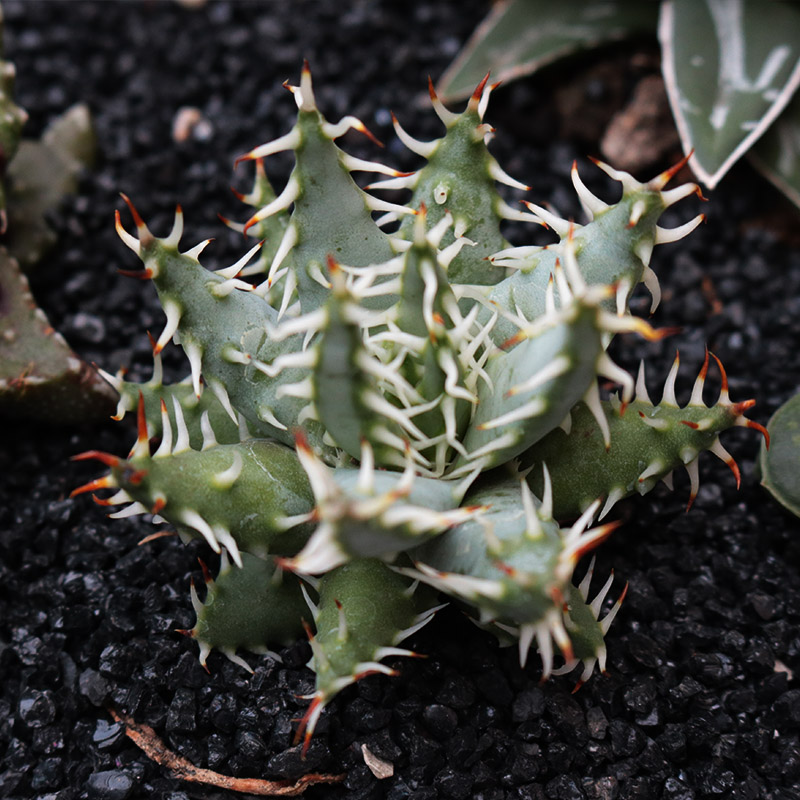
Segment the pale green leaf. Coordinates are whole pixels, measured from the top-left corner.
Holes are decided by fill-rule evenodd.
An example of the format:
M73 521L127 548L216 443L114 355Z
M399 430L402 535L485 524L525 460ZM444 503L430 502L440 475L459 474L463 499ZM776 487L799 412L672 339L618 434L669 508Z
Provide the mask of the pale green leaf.
M469 96L486 73L491 71L493 80L508 81L533 72L542 66L571 53L628 37L637 32L656 30L657 3L640 0L561 0L557 2L541 0L509 0L497 3L441 78L437 91L446 99L456 99Z
M795 515L800 516L800 394L795 396L780 407L770 420L767 427L770 437L770 448L763 445L759 463L763 484L778 501Z
M754 165L788 197L796 205L800 208L800 96L796 95L777 120L755 145L750 154Z
M81 171L92 167L96 159L97 143L90 111L86 105L77 103L51 123L38 141L23 139L7 171L10 181L8 210L9 222L4 244L26 271L30 271L56 243L56 235L47 221L47 216L68 196L77 192Z
M668 94L685 152L694 151L690 164L698 178L709 188L713 188L736 160L748 150L778 116L800 83L800 6L789 2L754 0L664 0L658 31L663 53L662 66Z

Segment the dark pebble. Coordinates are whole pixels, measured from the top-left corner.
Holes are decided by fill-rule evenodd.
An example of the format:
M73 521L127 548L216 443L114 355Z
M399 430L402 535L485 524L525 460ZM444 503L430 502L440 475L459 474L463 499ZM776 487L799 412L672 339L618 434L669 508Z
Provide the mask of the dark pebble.
M734 690L728 693L725 699L725 706L729 712L734 714L747 713L751 713L756 710L757 704L755 694L752 690L746 689L741 690Z
M389 789L386 795L386 800L405 800L411 796L412 791L406 782L402 780L397 780Z
M264 760L267 755L267 748L263 738L254 731L248 730L241 730L237 732L235 739L235 746L236 750L244 759L255 763L259 763Z
M391 709L378 707L359 697L348 704L345 713L349 724L353 729L363 732L370 732L378 730L386 726L391 718Z
M511 797L515 800L545 800L545 792L543 787L539 784L535 783L531 783L521 787L517 787L514 793Z
M788 744L781 750L780 757L780 772L782 777L789 782L797 782L800 777L800 746L797 742Z
M619 784L616 778L609 776L597 779L584 781L584 788L586 793L586 797L590 800L615 800L619 795Z
M771 704L788 689L788 680L785 672L773 672L762 679L756 690L756 695L759 702L765 704Z
M51 755L63 751L65 746L66 730L66 725L59 723L58 723L34 730L31 743L31 748L33 752L45 755Z
M694 800L695 794L685 782L675 777L669 777L665 782L663 796L665 800Z
M56 713L56 707L50 692L44 691L29 690L20 697L18 711L20 719L30 728L41 728L54 720Z
M462 727L455 731L445 744L448 755L448 761L455 766L460 766L468 764L474 759L478 745L478 737L476 731L470 727Z
M800 689L792 689L782 694L774 701L773 708L773 716L776 727L788 730L795 730L800 729Z
M598 707L591 707L586 712L586 717L587 727L589 734L592 738L600 740L604 738L608 726L608 722L606 717L602 710Z
M132 674L134 665L130 654L127 649L123 646L115 644L109 644L100 655L99 668L100 672L110 677L121 679L129 678Z
M458 717L455 711L448 707L440 704L432 704L424 709L422 717L426 727L437 739L445 739L453 733L458 723Z
M320 742L313 739L304 757L302 751L302 744L292 747L274 755L268 760L266 767L268 772L282 778L289 780L296 780L302 775L315 770L324 760L327 756L327 748Z
M168 731L181 732L190 732L196 730L196 700L193 692L188 689L182 688L177 690L169 707L167 714L166 727Z
M360 797L365 797L368 792L375 787L377 782L375 777L366 765L362 763L356 766L348 772L344 785L354 795Z
M220 694L213 697L209 705L208 710L214 725L218 730L229 734L233 729L236 722L236 713L237 707L236 698L230 695Z
M409 800L437 800L439 793L432 785L428 787L421 787L412 792L409 796Z
M583 800L587 796L574 777L562 775L547 782L545 789L546 797L556 800Z
M627 646L629 654L639 663L646 667L653 668L660 666L663 659L663 651L656 641L649 637L643 634L634 634L628 637Z
M545 696L541 689L537 688L532 688L520 692L514 699L511 711L513 722L525 722L540 717L544 711L545 705Z
M734 666L731 658L721 653L712 653L708 654L697 654L690 659L689 668L693 675L704 684L710 686L724 684L734 675Z
M31 788L38 792L39 791L59 788L62 782L64 765L62 758L51 757L43 760L33 768L31 780Z
M616 757L628 757L636 755L643 749L645 742L645 735L635 727L619 719L615 719L610 722L609 729L613 751Z
M123 725L117 722L110 723L102 719L97 721L97 725L92 735L92 743L100 750L110 750L125 739L125 731Z
M513 692L505 675L497 669L492 669L484 673L479 674L475 681L478 691L490 702L498 706L506 707L512 702L513 696Z
M86 343L97 344L104 340L106 333L105 325L102 319L92 314L79 313L70 319L65 320L65 331L70 337Z
M702 691L702 687L697 681L692 678L685 678L679 685L669 690L669 695L676 703L680 704L693 697Z
M645 678L646 679L638 679L628 688L623 691L623 699L626 707L637 714L645 714L650 711L655 700L656 696L656 687L654 682Z
M437 693L436 698L438 702L457 710L469 708L475 700L475 688L471 681L463 677L455 675L451 675Z
M233 750L229 739L226 737L217 733L213 733L208 737L207 744L207 752L208 768L218 771L221 771L226 760L231 754Z
M757 615L763 620L769 620L774 616L776 609L776 599L769 595L759 592L754 592L749 595L749 599L752 606Z
M439 792L441 796L455 800L466 800L471 797L473 783L473 779L469 774L453 770L448 768L438 773L434 779L434 786Z
M767 642L760 639L753 639L743 653L744 663L750 672L759 675L768 675L774 669L775 658L773 653Z
M87 792L90 800L126 800L131 794L134 788L134 781L129 774L120 770L109 770L93 773L89 776L86 783Z
M527 754L523 752L514 755L500 777L500 782L505 786L515 786L528 783L533 779L537 778L543 770L544 766L540 755L536 754Z

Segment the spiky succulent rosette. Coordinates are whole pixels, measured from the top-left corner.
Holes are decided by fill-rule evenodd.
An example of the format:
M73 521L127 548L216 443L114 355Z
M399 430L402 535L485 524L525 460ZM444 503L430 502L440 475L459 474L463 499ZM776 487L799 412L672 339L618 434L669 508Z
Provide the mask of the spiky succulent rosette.
M581 682L606 661L605 635L622 599L604 613L610 581L590 600L591 570L577 588L571 583L576 562L610 533L617 523L594 524L624 495L648 489L680 462L693 471L698 453L707 449L731 462L717 438L730 425L758 426L742 416L752 402L730 403L725 385L716 406L702 404L703 371L687 408L676 408L673 372L659 406L605 352L617 332L659 338L664 335L627 311L632 290L642 280L658 300L658 284L649 262L654 245L686 236L700 217L668 233L657 225L661 212L698 189L693 183L665 191L674 168L644 184L601 164L624 187L621 201L609 205L590 194L573 169L573 182L593 220L581 228L529 203L529 211L514 212L497 191L496 182L527 189L504 173L486 148L491 128L483 121L491 87L484 79L461 114L451 113L430 93L446 134L434 142L418 142L395 123L399 138L427 162L414 174L350 157L335 142L348 129L367 131L353 116L330 124L317 109L308 68L292 91L299 111L291 131L241 157L257 162L254 189L240 198L257 211L237 229L269 239L255 265L259 244L232 266L210 272L198 262L206 243L181 251L183 216L179 208L170 235L156 238L127 199L137 235L116 224L120 236L145 264L138 276L152 280L168 320L154 347L154 376L141 386L107 375L120 394L117 419L137 408L139 436L127 458L93 451L77 457L106 463L111 472L74 491L115 490L101 505L128 504L113 517L149 512L187 536L203 538L223 561L217 580L207 576L207 600L191 592L198 619L190 634L199 642L203 663L214 647L243 665L237 649L262 650L307 627L318 683L297 736L309 738L324 706L345 686L372 672L394 673L383 658L412 654L397 645L431 618L438 602L434 588L465 606L478 624L517 644L523 665L534 643L541 655L544 676L583 664ZM509 247L500 228L506 218L547 224L562 238L548 248ZM184 347L191 375L179 384L163 385L159 354L172 339ZM406 205L379 200L354 182L351 172L364 170L390 176L373 189L412 190ZM276 195L267 179L262 160L282 150L292 152L296 163L285 187ZM597 378L620 385L619 400L602 400Z

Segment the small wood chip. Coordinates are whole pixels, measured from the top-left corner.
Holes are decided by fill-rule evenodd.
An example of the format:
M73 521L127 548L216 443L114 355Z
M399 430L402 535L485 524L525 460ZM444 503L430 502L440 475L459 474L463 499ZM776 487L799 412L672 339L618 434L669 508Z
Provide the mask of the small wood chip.
M773 671L776 673L785 673L790 681L794 679L794 672L786 665L780 660L776 659L774 663Z
M123 723L126 729L125 733L148 757L160 765L168 768L176 778L192 782L204 784L239 792L244 792L259 796L300 796L308 786L315 784L340 782L344 780L345 775L308 774L293 783L288 781L274 781L226 776L207 769L197 768L184 758L170 751L150 726L138 723L123 713L109 707L109 712L115 721Z
M178 535L176 531L170 530L161 530L146 536L137 543L137 545L141 546L156 540L167 537L176 536Z
M211 138L213 131L212 125L197 107L181 107L176 113L173 121L172 134L173 140L178 143L186 142L190 137L200 141L206 141Z
M393 776L394 772L393 764L378 757L369 750L366 744L362 744L361 748L363 757L366 764L375 777L379 779L384 779Z
M631 100L626 107L613 116L600 142L601 154L618 168L634 173L649 169L655 164L667 158L680 147L679 138L672 117L663 81L660 75L650 75L641 79L635 89Z
M707 275L702 278L701 287L704 297L711 307L711 315L717 315L723 312L723 304L719 299L712 281L708 275Z

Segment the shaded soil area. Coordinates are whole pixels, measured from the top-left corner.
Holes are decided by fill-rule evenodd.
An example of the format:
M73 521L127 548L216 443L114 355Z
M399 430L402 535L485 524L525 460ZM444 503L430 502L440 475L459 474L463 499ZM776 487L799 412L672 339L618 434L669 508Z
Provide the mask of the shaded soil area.
M246 654L254 675L212 653L208 674L199 666L195 644L174 632L195 622L187 588L202 579L196 557L209 555L198 543L184 548L174 537L136 546L153 529L139 518L110 521L84 497L69 499L69 491L97 474L68 458L90 448L125 454L135 435L127 425L100 422L90 430L4 422L0 438L0 798L180 800L234 795L174 779L131 742L106 710L112 706L154 729L168 747L198 766L233 776L292 780L309 771L346 775L341 784L308 788L307 798L450 800L800 798L800 555L800 524L769 499L753 473L760 438L752 430L734 429L723 440L743 469L740 491L724 464L709 456L701 460L701 491L687 515L688 478L621 505L613 513L626 522L598 552L596 582L615 570L614 598L628 582L628 597L608 637L609 669L573 694L574 676L540 683L538 658L520 670L514 649L504 649L450 607L410 642L429 658L396 662L399 678L370 677L342 693L323 715L305 762L291 742L313 683L306 641L280 651L282 662ZM343 145L352 153L410 170L419 165L390 130L392 109L411 133L425 140L442 133L425 97L426 75L439 75L485 12L484 3L355 2L341 12L323 1L214 2L195 10L169 2L14 2L4 2L6 55L17 64L17 99L30 112L29 136L75 101L88 102L96 119L101 163L53 220L61 244L32 277L33 291L55 326L82 357L112 372L124 365L136 379L149 378L152 361L145 331L160 332L164 319L151 286L116 274L139 264L114 233L113 214L124 190L157 234L166 235L178 201L187 215L186 244L216 236L206 255L209 266L226 266L243 252L242 240L219 224L217 213L240 220L246 215L227 187L249 188L250 171L231 172L234 157L289 130L295 106L281 82L297 82L303 57L311 61L319 106L330 119L357 114L387 146L380 152L364 138L348 134ZM708 221L682 243L657 248L653 261L665 294L653 322L682 331L657 344L620 336L613 354L630 371L644 357L654 398L680 349L679 401L686 402L706 344L728 368L732 399L756 398L752 417L761 423L800 386L800 275L796 213L744 163L728 176L706 205L693 198L666 213L663 225L675 226L703 209ZM640 80L658 69L652 44L642 43L605 52L496 91L487 118L498 129L493 151L508 172L534 187L527 197L579 219L581 211L568 177L575 158L589 187L608 200L619 191L590 163L614 111L623 110ZM393 776L378 780L364 762L363 747L393 765ZM181 379L188 369L180 351L165 350L166 373ZM200 123L175 136L175 120L185 106L199 111ZM650 177L680 155L658 151L641 177ZM292 164L276 156L269 172L279 185ZM645 315L650 299L642 292L634 310Z

